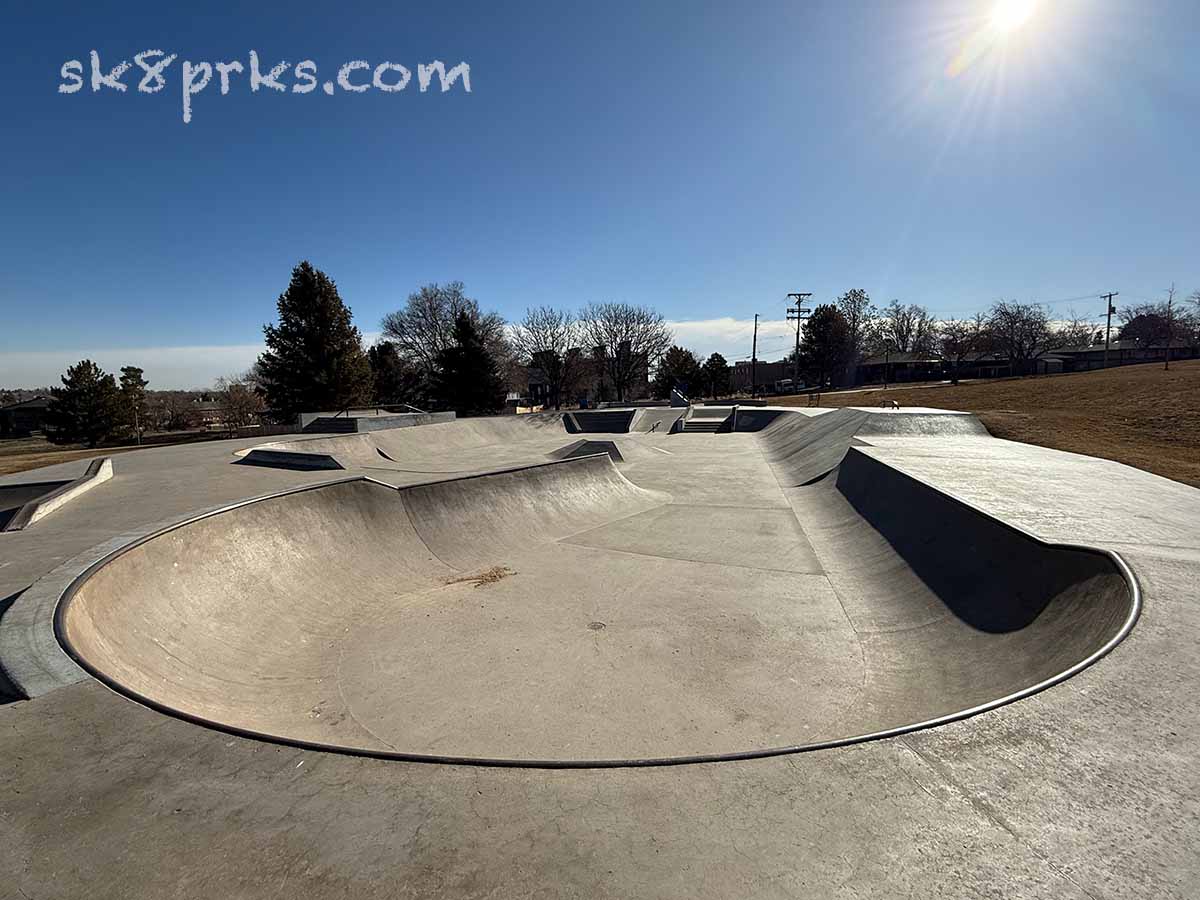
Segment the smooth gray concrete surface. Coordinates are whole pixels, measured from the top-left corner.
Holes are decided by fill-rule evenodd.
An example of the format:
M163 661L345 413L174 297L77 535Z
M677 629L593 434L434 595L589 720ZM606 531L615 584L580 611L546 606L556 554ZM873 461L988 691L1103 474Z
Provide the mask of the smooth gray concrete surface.
M786 723L796 740L944 701L974 673L981 689L1002 677L1026 681L1075 658L1109 634L1123 604L1103 557L1036 542L1004 526L1006 521L1045 540L1118 549L1143 586L1143 618L1109 656L1047 691L960 722L867 744L754 761L633 770L511 770L366 759L262 743L168 717L85 680L0 708L0 861L24 897L398 896L695 897L1193 897L1198 887L1195 745L1199 737L1194 586L1200 559L1200 492L1116 464L994 440L960 420L910 428L872 418L855 429L834 425L815 443L797 428L724 435L615 434L627 463L582 481L539 529L525 535L528 490L503 491L501 507L476 502L462 481L412 488L411 510L404 491L362 482L292 495L355 494L354 513L330 521L320 505L282 511L287 498L239 507L247 550L182 540L226 512L151 540L176 543L177 562L223 576L215 551L277 559L258 580L225 581L250 600L307 580L329 584L326 621L267 614L243 683L192 691L198 704L277 687L271 661L319 657L315 636L354 649L338 666L353 715L387 744L417 737L427 746L598 747L625 754L759 738ZM129 453L102 506L80 497L74 528L52 516L44 545L0 535L0 596L10 596L91 547L240 499L355 474L274 470L232 464L249 442ZM394 468L357 471L402 489L440 476L422 469L441 463L450 474L538 462L569 441L560 430L514 438L488 467L492 435L449 435L446 448L391 447ZM161 619L118 630L112 640L132 641L140 629L182 652L190 636L160 626L187 590L146 556L143 575L161 586L146 608ZM369 584L381 600L347 637L345 615ZM972 609L948 606L974 571L989 586ZM515 572L492 583L455 582L495 564ZM281 696L271 714L291 727L305 710ZM209 665L217 644L178 665L190 678ZM389 591L424 579L432 586L397 604ZM1022 573L1042 593L999 590ZM343 557L307 558L313 546L344 547ZM9 617L27 593L0 615L0 661ZM538 474L587 463L595 458L538 467ZM496 551L467 538L495 534ZM338 714L310 707L310 724Z
M343 483L249 504L171 531L109 562L80 584L62 611L62 636L87 667L130 695L210 723L284 739L406 755L575 763L738 754L855 737L920 723L999 700L1058 676L1113 641L1133 612L1134 597L1119 568L1102 555L1041 545L866 456L852 455L818 491L847 500L839 508L793 496L790 509L667 504L686 498L690 471L676 472L673 495L636 487L601 455L395 489L368 482ZM815 552L805 529L850 537ZM503 583L472 585L463 579L499 565ZM762 464L742 467L779 490L774 475ZM885 536L864 559L862 547L877 531ZM830 417L802 421L822 435ZM957 534L954 544L937 539L936 528Z

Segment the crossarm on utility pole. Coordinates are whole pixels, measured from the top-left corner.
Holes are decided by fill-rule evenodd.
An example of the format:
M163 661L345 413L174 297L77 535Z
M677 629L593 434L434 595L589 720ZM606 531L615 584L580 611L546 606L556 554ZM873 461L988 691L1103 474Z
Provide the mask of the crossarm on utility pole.
M802 306L803 301L812 296L812 292L794 292L787 295L789 300L794 300L796 305L787 309L787 320L796 322L793 376L793 391L798 390L800 381L799 376L799 353L801 326L803 320L812 310Z

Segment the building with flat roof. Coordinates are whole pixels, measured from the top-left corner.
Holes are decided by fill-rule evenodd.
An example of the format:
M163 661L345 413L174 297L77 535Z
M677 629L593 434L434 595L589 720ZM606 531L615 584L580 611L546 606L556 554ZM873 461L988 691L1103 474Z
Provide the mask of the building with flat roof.
M47 419L51 398L46 396L35 397L0 407L0 438L24 437L36 432L43 432Z

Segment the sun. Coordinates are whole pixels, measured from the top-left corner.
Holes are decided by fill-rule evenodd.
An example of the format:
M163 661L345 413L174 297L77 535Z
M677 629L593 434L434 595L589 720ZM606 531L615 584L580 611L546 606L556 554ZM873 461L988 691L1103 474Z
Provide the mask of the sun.
M991 25L998 32L1002 34L1008 34L1020 28L1031 18L1037 7L1037 0L998 0L991 13Z

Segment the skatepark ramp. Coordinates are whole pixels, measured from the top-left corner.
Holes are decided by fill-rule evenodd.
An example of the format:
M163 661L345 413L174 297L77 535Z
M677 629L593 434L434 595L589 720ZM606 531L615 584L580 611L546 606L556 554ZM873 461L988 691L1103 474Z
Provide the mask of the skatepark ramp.
M614 441L584 440L579 440L551 452L547 455L554 459L572 459L602 453L606 454L616 463L624 463L624 458Z
M792 486L808 484L834 470L851 447L868 444L872 438L906 435L989 438L988 432L974 415L939 411L902 413L843 408L812 416L796 411L787 411L773 416L761 415L755 418L740 410L738 416L739 430L754 430L753 425L761 423L758 438L781 483Z
M646 433L670 433L686 413L686 409L674 408L642 408L637 410L635 415L629 426L629 432Z
M578 410L567 414L567 430L573 433L626 433L630 431L630 427L638 410L632 409Z
M779 502L763 507L699 505L693 492L733 457L693 440L643 470L649 485L639 487L603 454L395 488L360 476L240 503L156 532L99 560L73 582L57 608L56 635L71 657L95 677L134 700L194 722L265 740L399 759L552 767L670 764L745 758L838 746L933 726L998 707L1055 684L1105 655L1132 629L1139 605L1136 581L1118 556L1094 549L1045 543L885 463L860 435L911 428L975 434L970 418L902 424L850 411L814 417L779 415L755 439L769 456L774 477L752 445L737 458L758 461ZM468 443L485 437L469 430L455 438Z
M326 436L303 437L267 443L239 452L238 464L305 470L338 470L384 468L396 468L391 464L412 460L428 463L432 456L444 458L458 451L467 451L490 447L509 447L522 442L568 433L562 413L544 413L516 416L480 417L409 427Z

